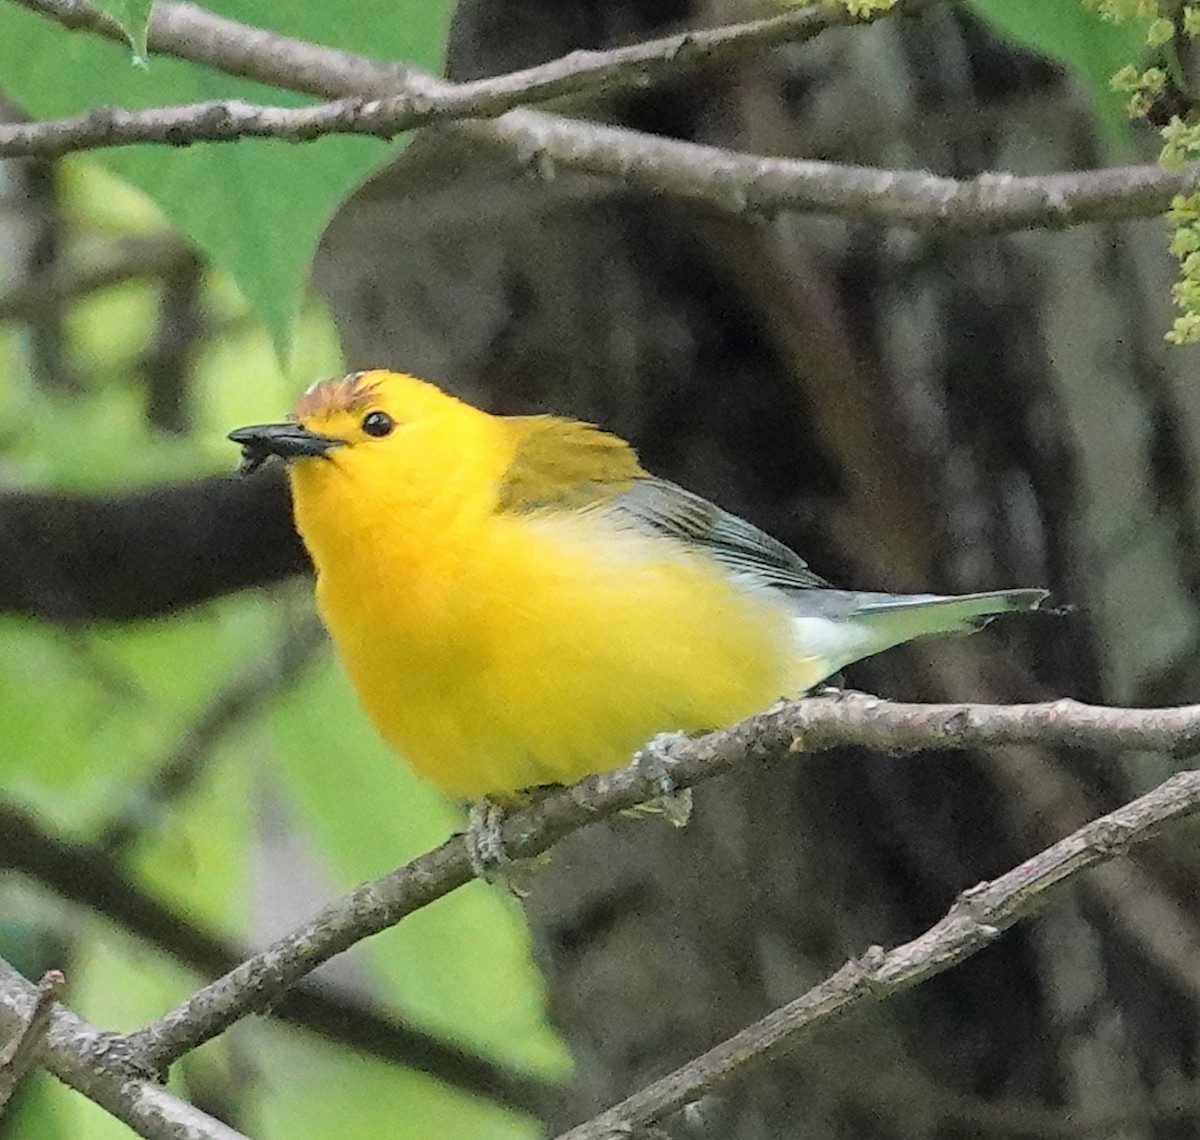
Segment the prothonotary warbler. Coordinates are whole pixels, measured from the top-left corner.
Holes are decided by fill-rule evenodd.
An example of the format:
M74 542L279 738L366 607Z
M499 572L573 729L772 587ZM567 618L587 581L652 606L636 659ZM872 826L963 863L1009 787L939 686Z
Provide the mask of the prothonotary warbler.
M289 422L246 427L231 433L251 470L274 454L287 461L297 526L316 566L318 605L359 697L380 733L416 770L450 794L491 798L614 768L659 732L707 730L735 722L785 696L802 693L854 661L923 635L974 629L995 614L1037 608L1046 590L1014 589L957 596L885 594L834 589L791 550L739 517L642 469L630 444L589 424L546 415L501 417L477 409L412 376L377 369L319 383L305 392Z

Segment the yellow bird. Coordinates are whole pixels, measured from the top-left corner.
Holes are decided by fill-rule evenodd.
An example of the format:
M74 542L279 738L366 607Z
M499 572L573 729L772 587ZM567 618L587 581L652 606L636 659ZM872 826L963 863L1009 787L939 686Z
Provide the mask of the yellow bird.
M498 796L617 767L658 732L707 730L737 721L787 695L800 694L857 660L922 635L975 629L993 614L1037 608L1047 591L1018 589L957 596L884 594L835 589L791 550L745 521L676 485L646 473L630 444L587 423L549 416L500 417L481 411L410 375L370 370L316 384L303 395L290 422L240 428L228 437L243 447L247 472L274 455L287 460L296 524L317 568L317 604L363 705L383 737L420 773L445 791L465 797Z

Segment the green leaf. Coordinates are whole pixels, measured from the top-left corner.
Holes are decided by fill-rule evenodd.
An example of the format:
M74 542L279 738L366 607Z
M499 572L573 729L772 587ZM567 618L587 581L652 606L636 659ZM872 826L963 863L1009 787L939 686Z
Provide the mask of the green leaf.
M137 65L145 65L147 52L147 32L150 14L154 0L94 0L95 6L110 16L120 24L128 39L134 53L132 62Z
M1137 62L1145 51L1144 25L1136 20L1119 26L1082 7L1080 0L970 0L970 8L1004 37L1063 64L1079 73L1088 85L1097 114L1110 134L1123 138L1129 129L1122 98L1109 87L1110 78L1124 65Z
M100 162L143 191L170 221L215 264L229 270L249 304L269 326L277 346L285 348L319 235L338 205L366 177L397 154L402 144L361 137L332 137L305 144L260 140L177 148L147 145L97 152L87 161ZM309 99L165 57L155 57L149 69L132 69L122 46L66 30L14 5L0 4L0 68L6 96L37 117L54 117L80 113L104 104L132 108L233 98L278 105L304 105ZM229 0L219 6L223 15L329 45L437 68L451 0L407 0L394 4L311 3L307 0Z

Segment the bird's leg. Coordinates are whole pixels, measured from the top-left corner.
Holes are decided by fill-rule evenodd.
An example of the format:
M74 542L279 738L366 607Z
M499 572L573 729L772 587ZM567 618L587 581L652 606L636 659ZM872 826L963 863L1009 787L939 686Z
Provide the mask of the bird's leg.
M659 794L650 800L623 814L660 814L676 827L684 827L690 818L693 804L691 788L679 788L671 773L672 762L671 753L672 747L688 739L685 733L678 732L660 733L646 744L635 756L635 762L641 774L651 782Z
M635 757L640 773L650 780L660 795L666 797L674 794L679 790L671 772L672 761L670 753L673 746L686 742L688 738L686 734L681 732L665 732L657 735L641 748Z
M799 695L802 697L835 700L841 700L850 691L836 684L821 682Z
M845 686L843 674L839 673L834 675L826 681L818 683L800 696L834 700L840 700L855 696L869 696L873 695Z
M503 824L508 813L515 808L529 804L559 787L559 785L539 785L514 793L506 793L503 798L485 796L469 805L467 827L463 833L471 866L476 876L491 884L501 886L517 899L525 898L529 891L521 880L527 881L534 862L530 860L515 862L506 849L503 834Z
M468 822L464 837L471 866L476 876L489 883L500 883L507 886L507 868L512 863L504 844L502 827L506 811L506 806L488 795L470 804L468 812Z

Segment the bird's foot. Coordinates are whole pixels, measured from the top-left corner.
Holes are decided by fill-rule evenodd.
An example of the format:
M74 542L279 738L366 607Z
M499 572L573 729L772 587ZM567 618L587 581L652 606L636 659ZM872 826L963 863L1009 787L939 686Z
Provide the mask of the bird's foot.
M471 804L468 811L468 824L465 836L472 869L478 877L489 879L490 873L512 862L505 847L502 831L505 809L502 804L486 796Z
M647 778L658 792L654 798L621 813L630 816L650 814L662 816L675 827L684 827L690 819L693 807L692 788L679 788L671 772L672 765L671 748L689 738L683 732L661 733L645 745L636 755L635 761L641 774Z
M821 682L809 689L803 696L807 697L834 700L842 700L858 697L872 696L862 691L850 688L838 683L828 682ZM836 681L840 680L840 676L834 679Z
M464 836L471 866L476 876L489 883L501 883L507 886L507 873L512 861L505 846L502 830L506 809L500 802L486 796L470 804L467 827Z
M508 851L503 836L503 825L509 811L527 799L534 799L539 793L544 794L546 789L536 789L517 794L507 803L486 795L469 806L467 827L463 833L471 868L477 877L492 885L500 886L517 899L524 899L530 893L525 883L533 865L530 860L515 861Z

